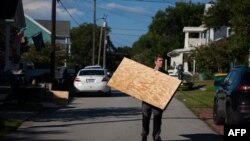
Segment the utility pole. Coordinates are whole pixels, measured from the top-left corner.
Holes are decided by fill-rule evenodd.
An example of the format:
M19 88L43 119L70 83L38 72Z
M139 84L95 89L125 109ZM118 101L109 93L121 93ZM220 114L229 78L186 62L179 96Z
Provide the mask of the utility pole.
M93 24L93 46L92 51L93 49L92 56L92 65L96 64L95 63L95 38L96 24L96 0L94 0L94 9Z
M8 22L6 23L5 32L5 36L6 34L5 41L5 67L4 71L5 71L9 68L10 64L9 59L10 45L10 33L11 27L10 26L10 22Z
M51 82L53 82L55 77L55 40L56 34L55 36L56 32L55 34L56 30L56 0L52 0L52 13L51 22L52 20L51 29L51 48L52 50L50 56L51 54L50 58L51 56L50 60L51 58L51 65L50 63L51 67L50 69L51 73L50 71L51 75Z
M105 20L104 31L104 42L103 55L103 67L105 70L106 66L106 55L107 41L106 37L107 35L107 26L106 28L107 23Z
M103 32L103 28L105 28L106 24L106 16L104 15L105 16L101 19L103 19L103 23L101 27L100 36L99 46L98 59L98 65L100 65L101 52L102 48L102 44Z
M98 59L98 65L100 65L100 60L101 50L102 46L101 48L102 44L102 34L103 26L101 27L100 36L99 46ZM104 26L104 21L103 24Z

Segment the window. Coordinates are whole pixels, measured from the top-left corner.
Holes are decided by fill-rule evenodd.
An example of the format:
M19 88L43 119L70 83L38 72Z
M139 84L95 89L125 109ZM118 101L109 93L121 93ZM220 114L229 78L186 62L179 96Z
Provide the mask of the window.
M250 84L250 71L247 71L243 76L243 80L241 81L245 84Z
M239 73L236 71L232 71L228 81L228 84L231 85L236 81L239 80L236 78L239 78Z
M80 76L93 75L104 75L104 70L82 70L79 75Z

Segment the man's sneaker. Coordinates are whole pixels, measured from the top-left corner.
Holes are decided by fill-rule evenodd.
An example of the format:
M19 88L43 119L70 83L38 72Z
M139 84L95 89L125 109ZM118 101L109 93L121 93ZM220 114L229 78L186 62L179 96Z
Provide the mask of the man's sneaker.
M147 141L147 137L145 136L143 136L142 139L142 141Z
M158 139L154 139L154 141L162 141L161 138L161 137L156 138Z

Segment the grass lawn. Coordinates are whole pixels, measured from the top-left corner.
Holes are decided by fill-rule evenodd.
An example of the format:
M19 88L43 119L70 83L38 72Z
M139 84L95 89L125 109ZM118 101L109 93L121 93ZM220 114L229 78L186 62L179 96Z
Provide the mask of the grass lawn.
M21 120L13 119L1 119L0 117L0 138L4 135L5 135L12 132L13 131L14 131L19 127L22 122Z
M214 89L213 80L208 80L206 81L196 81L194 84L193 88L189 90L185 86L181 86L178 90L176 94L176 97L180 100L187 105L187 107L191 109L192 110L196 108L213 108L213 99L215 90Z
M212 80L208 80L206 81L195 81L193 89L189 90L185 86L181 86L178 90L175 96L176 96L176 98L183 102L193 113L197 115L197 117L201 119L206 122L209 127L215 131L220 135L223 135L224 133L224 126L222 125L215 125L213 121L213 105L214 91L215 93L214 86L214 81Z

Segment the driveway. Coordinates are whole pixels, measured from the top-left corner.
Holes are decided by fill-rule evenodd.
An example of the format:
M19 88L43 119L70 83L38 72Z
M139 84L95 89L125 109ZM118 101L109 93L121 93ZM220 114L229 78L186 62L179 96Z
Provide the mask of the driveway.
M80 141L140 141L141 125L141 101L137 100L117 91L113 91L113 95L111 97L97 96L91 96L77 97L67 106L56 109L51 109L43 112L24 122L17 131L5 137L4 141ZM162 140L167 141L223 141L222 137L208 127L206 123L199 119L181 102L174 98L173 98L163 115L162 124ZM152 131L151 132L148 141L152 141L151 135ZM151 128L152 130L152 123Z

